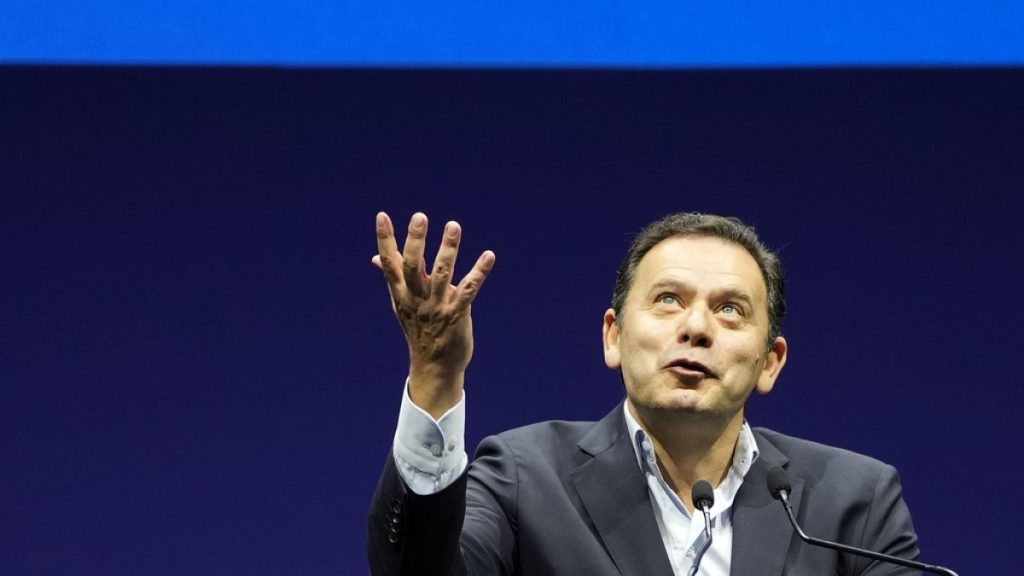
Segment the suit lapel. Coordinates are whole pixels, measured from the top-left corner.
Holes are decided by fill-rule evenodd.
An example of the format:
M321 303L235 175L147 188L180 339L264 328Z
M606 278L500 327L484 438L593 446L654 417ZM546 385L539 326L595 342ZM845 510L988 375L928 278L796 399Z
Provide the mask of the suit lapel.
M759 457L748 472L736 497L733 508L733 545L730 576L776 576L781 575L794 533L782 504L774 499L767 488L767 471L776 466L785 466L789 459L766 439L755 431ZM802 493L802 481L794 478L790 500L794 510L798 510Z
M636 455L628 436L621 403L612 412L596 425L579 443L579 448L591 457L572 472L571 477L580 498L610 556L622 575L671 576L672 570L655 520L646 482L637 462Z

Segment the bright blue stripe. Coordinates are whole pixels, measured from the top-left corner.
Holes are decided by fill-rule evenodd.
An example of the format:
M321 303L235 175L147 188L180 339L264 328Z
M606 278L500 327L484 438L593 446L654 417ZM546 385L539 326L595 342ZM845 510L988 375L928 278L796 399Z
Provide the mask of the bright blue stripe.
M635 2L611 1L512 2L383 0L227 1L169 0L164 2L117 0L22 2L7 0L0 6L0 62L230 64L340 66L495 66L706 67L855 65L1011 65L1024 63L1024 3L1019 0L987 2L916 1L870 2L848 0L767 2L725 0L718 2L670 1Z

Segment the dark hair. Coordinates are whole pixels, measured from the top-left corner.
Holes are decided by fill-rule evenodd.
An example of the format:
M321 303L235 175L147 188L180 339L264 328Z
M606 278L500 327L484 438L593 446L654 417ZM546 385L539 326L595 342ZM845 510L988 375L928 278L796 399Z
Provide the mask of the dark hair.
M768 346L772 347L776 337L780 335L781 325L785 312L785 285L780 261L777 255L762 244L754 229L737 218L698 213L674 213L646 226L633 240L617 272L612 302L617 321L621 319L627 294L632 284L640 261L654 246L669 238L693 236L718 238L743 247L755 260L765 280L767 294L769 327Z

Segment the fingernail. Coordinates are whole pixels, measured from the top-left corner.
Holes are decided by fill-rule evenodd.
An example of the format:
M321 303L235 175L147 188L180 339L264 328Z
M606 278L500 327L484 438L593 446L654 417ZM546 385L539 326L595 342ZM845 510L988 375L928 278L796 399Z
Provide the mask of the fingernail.
M457 223L453 222L449 222L446 226L446 234L448 238L453 239L457 237L459 231L459 227Z
M425 216L419 213L413 215L411 222L412 227L419 229L423 227L425 223Z
M379 212L376 217L376 222L377 226L384 226L386 223L386 217L383 212Z

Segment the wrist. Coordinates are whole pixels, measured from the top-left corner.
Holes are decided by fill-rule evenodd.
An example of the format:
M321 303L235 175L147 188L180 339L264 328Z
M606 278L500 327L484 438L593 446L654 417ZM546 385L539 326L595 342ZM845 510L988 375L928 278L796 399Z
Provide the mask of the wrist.
M411 368L409 378L409 397L414 404L428 413L437 420L445 413L461 401L464 382L464 370L448 371L433 368Z

